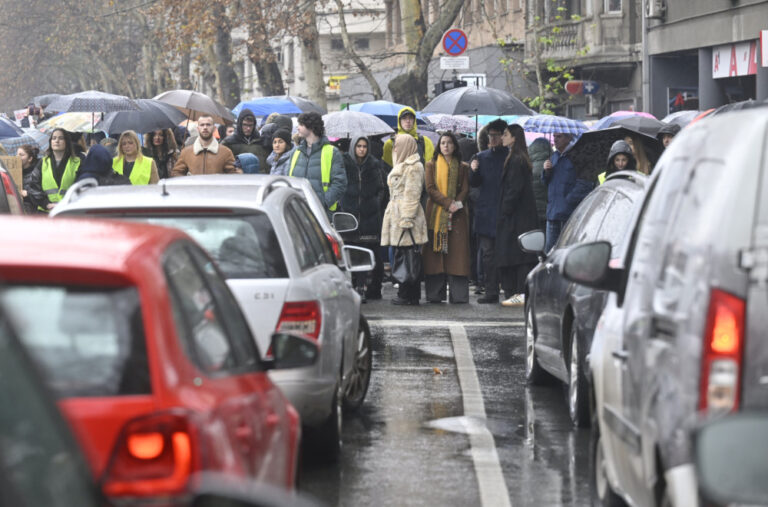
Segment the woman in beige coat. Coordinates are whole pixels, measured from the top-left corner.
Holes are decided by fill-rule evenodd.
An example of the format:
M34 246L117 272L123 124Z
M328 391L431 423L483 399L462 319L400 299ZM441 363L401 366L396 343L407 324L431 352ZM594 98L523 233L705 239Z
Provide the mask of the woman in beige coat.
M384 214L381 239L381 246L404 247L427 244L427 230L424 212L420 200L424 186L424 169L420 161L416 141L411 135L400 134L395 137L393 151L393 159L394 165L387 178L390 194L390 199ZM421 292L421 282L401 283L398 289L398 295L391 303L399 305L418 305Z

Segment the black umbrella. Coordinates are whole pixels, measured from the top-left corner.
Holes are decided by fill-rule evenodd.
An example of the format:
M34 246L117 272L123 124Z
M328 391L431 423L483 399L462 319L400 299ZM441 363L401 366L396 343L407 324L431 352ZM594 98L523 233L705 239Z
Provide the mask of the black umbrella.
M110 134L119 134L130 129L139 133L144 133L174 127L187 118L179 109L169 104L152 99L136 99L140 111L122 111L109 113L96 125L97 129L103 130Z
M710 114L714 115L712 116L728 112L754 108L759 107L768 107L768 101L762 102L751 99L748 100L726 104L717 108Z
M663 144L654 137L620 126L614 126L606 129L584 132L568 153L568 157L581 174L585 173L595 177L606 169L608 156L612 145L616 141L631 137L634 143L641 143L652 167L656 162L663 151Z
M623 118L615 122L613 125L625 127L638 133L645 134L651 136L655 136L664 125L664 123L656 119L643 116L635 116L631 117Z

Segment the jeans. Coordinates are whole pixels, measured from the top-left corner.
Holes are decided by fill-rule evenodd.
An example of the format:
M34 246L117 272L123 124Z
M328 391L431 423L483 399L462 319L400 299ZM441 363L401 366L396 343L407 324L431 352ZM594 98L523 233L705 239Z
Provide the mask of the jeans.
M557 242L561 233L564 221L548 220L546 226L545 253L548 253Z

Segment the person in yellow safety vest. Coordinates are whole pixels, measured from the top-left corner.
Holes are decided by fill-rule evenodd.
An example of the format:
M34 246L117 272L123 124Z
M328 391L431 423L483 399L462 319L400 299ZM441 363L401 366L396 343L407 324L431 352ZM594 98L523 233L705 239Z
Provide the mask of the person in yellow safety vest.
M416 123L416 113L411 107L403 107L398 114L398 125L397 134L410 134L416 141L421 163L425 165L426 161L432 160L434 152L434 145L430 139L422 135L418 134ZM384 143L382 160L391 167L393 166L392 147L393 147L394 137L392 137Z
M67 190L75 181L82 159L75 153L70 135L65 129L57 128L51 132L48 150L38 165L39 170L35 169L30 186L45 193L48 202L43 206L38 207L38 211L47 212L55 206L63 197Z
M154 184L159 181L158 170L155 162L152 158L144 156L139 148L141 146L138 135L132 130L127 130L121 134L118 143L118 149L117 156L113 160L113 170L117 173L128 177L133 185L139 185Z
M317 113L311 112L298 115L298 134L303 139L292 156L288 176L303 177L309 180L312 187L320 200L324 205L329 215L338 209L338 204L346 191L347 179L342 154L337 148L333 146L325 135L325 129L322 117Z

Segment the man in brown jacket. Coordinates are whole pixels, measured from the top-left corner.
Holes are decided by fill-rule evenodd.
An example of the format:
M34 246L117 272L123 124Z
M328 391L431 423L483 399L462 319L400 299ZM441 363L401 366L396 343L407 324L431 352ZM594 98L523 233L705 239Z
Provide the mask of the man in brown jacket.
M231 150L225 146L219 144L213 136L214 123L211 116L199 116L198 121L198 136L193 144L184 148L172 170L171 177L188 175L226 173L243 173L235 167L235 159Z

